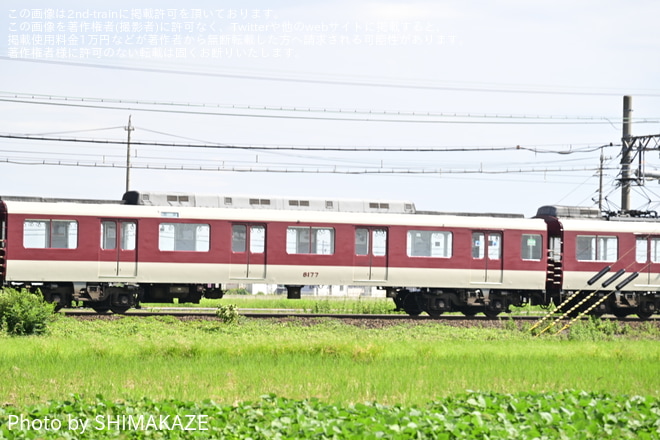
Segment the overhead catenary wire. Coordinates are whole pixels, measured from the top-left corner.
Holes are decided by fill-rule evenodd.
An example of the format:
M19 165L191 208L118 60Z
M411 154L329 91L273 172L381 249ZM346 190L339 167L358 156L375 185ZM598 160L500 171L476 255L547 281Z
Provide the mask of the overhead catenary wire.
M423 147L419 146L409 147L385 147L369 146L365 147L329 146L264 145L247 145L216 143L182 143L155 141L132 141L131 145L186 148L230 149L245 150L264 150L318 151L365 152L477 152L490 151L509 151L522 150L537 153L574 154L581 152L586 153L597 151L602 147L589 146L578 149L558 150L551 151L517 145L513 146L469 147ZM0 138L8 139L57 142L82 143L114 145L125 145L126 140L64 137L57 137L23 134L0 133Z
M380 168L376 167L359 169L351 169L334 166L312 168L308 166L303 166L287 168L278 168L266 165L262 166L255 164L248 166L230 166L224 167L220 166L142 163L132 163L130 168L139 169L147 169L172 171L176 170L185 171L219 171L242 172L285 173L334 174L415 174L438 175L465 174L514 174L564 172L582 172L587 171L591 172L595 170L588 167L568 169L564 168L552 169L548 168L540 169L531 168L527 169L517 168L498 170L474 169L470 170L444 169L440 168L412 169ZM46 165L103 168L126 168L126 162L102 162L78 160L21 159L0 158L0 162L24 165Z
M473 112L405 111L398 110L352 109L281 106L193 103L120 99L109 98L82 97L6 92L0 91L0 102L100 109L215 116L330 121L377 122L443 124L536 125L610 125L616 128L613 117L601 116L540 115L496 114ZM660 122L659 118L640 118L633 120L637 124L656 123Z
M620 96L624 94L622 91L609 89L598 89L590 87L571 88L552 86L509 84L491 84L450 81L442 81L418 79L398 79L363 77L340 75L329 76L320 74L308 73L304 77L293 72L286 72L275 74L247 72L240 73L224 71L206 72L194 70L159 68L114 64L87 63L67 60L16 58L5 56L0 56L0 61L49 64L58 66L153 73L245 80L268 81L336 86L341 86L401 89L434 90L520 94L566 95L585 96ZM654 90L639 90L634 93L638 96L660 97L660 91Z

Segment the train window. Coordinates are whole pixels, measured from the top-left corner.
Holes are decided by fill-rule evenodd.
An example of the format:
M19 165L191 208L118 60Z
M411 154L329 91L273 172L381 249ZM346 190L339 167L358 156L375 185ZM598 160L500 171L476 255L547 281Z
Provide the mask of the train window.
M159 230L159 250L164 251L190 251L205 252L209 251L210 237L210 226L206 224L170 223L161 223Z
M290 227L287 229L286 248L288 254L316 254L329 255L334 254L334 242L335 232L333 228L311 227Z
M542 256L542 236L539 234L522 234L521 247L521 256L523 260L531 260L540 261Z
M595 261L614 262L617 260L618 250L618 242L617 237L605 236L585 236L577 236L576 247L576 257L578 261Z
M25 220L24 225L23 243L25 248L42 248L73 249L77 248L78 236L78 222L69 220Z
M409 230L407 236L407 255L411 257L429 257L450 258L452 255L452 233L448 231L435 231Z

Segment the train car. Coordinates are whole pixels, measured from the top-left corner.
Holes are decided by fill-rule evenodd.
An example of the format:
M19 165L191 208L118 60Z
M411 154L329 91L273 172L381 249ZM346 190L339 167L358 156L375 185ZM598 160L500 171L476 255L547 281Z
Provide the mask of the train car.
M126 193L123 203L96 201L1 199L0 210L2 225L2 284L39 288L49 300L61 306L86 305L100 311L112 310L120 313L141 302L198 302L201 297L219 298L226 283L260 283L285 285L290 297L299 297L302 285L348 285L377 286L385 289L398 305L412 316L424 312L436 316L446 311L460 311L469 316L481 312L493 317L514 305L547 303L549 229L543 219L526 219L521 216L473 216L415 212L411 203L325 201L318 203L296 199L274 204L271 199L222 197L213 199L177 194Z
M557 304L573 296L577 313L593 306L589 312L594 315L609 313L622 317L635 313L644 320L660 309L660 220L653 218L612 217L608 219L601 216L599 211L585 208L547 206L539 209L537 217L546 219L550 236L551 264L555 269L555 286L548 286L548 290ZM603 277L597 282L590 282L599 272Z

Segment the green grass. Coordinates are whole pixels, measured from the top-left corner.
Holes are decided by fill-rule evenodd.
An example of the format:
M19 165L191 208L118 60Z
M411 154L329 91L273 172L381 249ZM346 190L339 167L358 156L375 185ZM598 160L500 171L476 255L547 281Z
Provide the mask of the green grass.
M142 303L143 308L156 307L181 306L216 307L231 304L235 305L240 309L280 309L293 310L303 313L340 313L363 314L384 314L395 313L395 306L392 298L373 298L323 297L317 297L297 299L288 299L283 295L257 295L253 296L237 295L231 295L220 299L202 299L199 305L171 303L172 304Z
M463 329L432 323L421 325L395 325L378 329L359 328L332 320L321 320L312 325L305 321L270 322L243 320L236 326L214 321L179 321L173 318L122 318L112 321L79 321L63 317L53 324L49 337L1 337L0 368L6 379L0 382L0 403L19 405L63 399L75 392L87 399L101 393L106 399L174 398L192 401L208 399L225 403L255 400L267 392L294 399L316 397L324 401L348 403L374 401L385 404L419 404L470 390L503 393L526 392L553 392L574 389L621 394L660 395L660 377L657 373L660 357L657 329L642 333L623 328L623 334L582 331L580 338L533 337L516 329Z

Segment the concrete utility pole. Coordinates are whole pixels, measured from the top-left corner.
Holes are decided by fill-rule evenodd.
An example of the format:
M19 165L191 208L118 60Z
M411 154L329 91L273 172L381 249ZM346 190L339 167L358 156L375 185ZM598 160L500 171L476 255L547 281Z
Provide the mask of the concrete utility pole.
M621 175L621 210L623 215L630 210L631 173L632 151L632 141L631 137L632 125L631 121L632 115L632 96L624 96L623 103L623 119L622 142Z
M128 124L125 128L127 132L127 148L126 171L126 186L125 191L128 192L130 185L130 166L131 168L130 159L131 153L130 149L131 141L131 132L135 129L131 124L131 115L129 115Z

